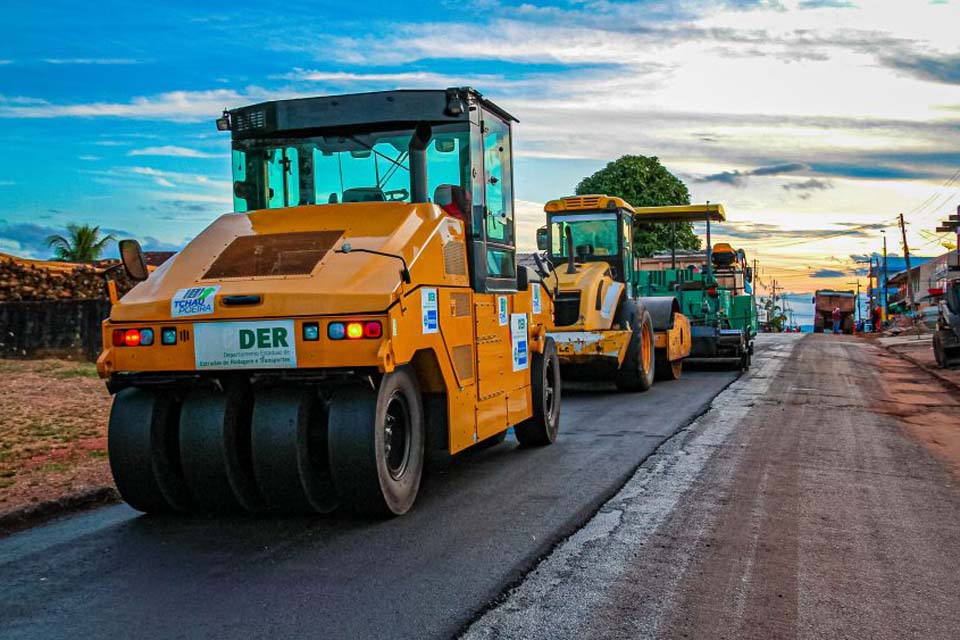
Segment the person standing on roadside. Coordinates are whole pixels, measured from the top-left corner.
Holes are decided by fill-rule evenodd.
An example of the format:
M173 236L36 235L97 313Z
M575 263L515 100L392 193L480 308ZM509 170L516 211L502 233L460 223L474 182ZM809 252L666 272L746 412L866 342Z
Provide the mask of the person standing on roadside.
M842 318L842 314L839 307L835 307L835 308L832 314L833 329L833 333L836 334L840 333L841 322Z

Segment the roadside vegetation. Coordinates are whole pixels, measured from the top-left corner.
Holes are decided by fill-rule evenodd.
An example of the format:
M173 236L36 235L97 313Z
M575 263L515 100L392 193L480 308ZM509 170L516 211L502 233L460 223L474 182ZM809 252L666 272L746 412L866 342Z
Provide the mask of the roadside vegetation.
M638 155L626 155L609 163L602 169L582 180L576 188L576 195L603 194L622 198L635 207L690 205L690 196L686 185L660 163L658 158ZM634 231L634 253L640 257L648 257L671 248L672 234L676 233L676 248L683 250L700 250L701 240L694 231L692 223L677 223L674 230L669 223L637 225Z
M0 360L0 515L36 503L87 490L111 485L106 456L106 426L110 403L108 395L92 363L58 360Z

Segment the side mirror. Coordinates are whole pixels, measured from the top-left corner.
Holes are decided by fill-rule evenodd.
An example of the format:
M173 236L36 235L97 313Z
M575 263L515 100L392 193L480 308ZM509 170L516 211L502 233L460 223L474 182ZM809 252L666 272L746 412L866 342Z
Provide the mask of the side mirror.
M125 269L131 278L136 281L143 281L147 279L148 275L148 271L145 258L140 244L136 240L128 239L119 241L119 248L121 261Z
M747 282L753 283L753 271L752 267L746 267L745 270L745 274Z
M542 251L546 251L549 247L548 227L539 227L536 232L536 241L538 250Z

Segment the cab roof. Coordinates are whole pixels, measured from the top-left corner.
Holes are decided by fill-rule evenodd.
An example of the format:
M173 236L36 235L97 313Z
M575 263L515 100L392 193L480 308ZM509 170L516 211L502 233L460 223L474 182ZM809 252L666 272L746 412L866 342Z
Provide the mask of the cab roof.
M635 209L635 222L643 223L670 222L700 222L708 219L715 222L722 222L727 221L723 204L709 204L703 204L657 207L639 207Z
M624 209L632 213L635 211L632 205L621 198L602 194L591 194L578 196L569 196L547 202L544 207L544 212L553 213L564 211L611 210Z
M470 109L478 104L509 122L518 120L469 86L434 90L399 90L350 94L270 101L228 110L230 130L234 139L292 136L304 132L319 132L367 126L379 129L386 127L411 128L419 123L440 124L470 121Z

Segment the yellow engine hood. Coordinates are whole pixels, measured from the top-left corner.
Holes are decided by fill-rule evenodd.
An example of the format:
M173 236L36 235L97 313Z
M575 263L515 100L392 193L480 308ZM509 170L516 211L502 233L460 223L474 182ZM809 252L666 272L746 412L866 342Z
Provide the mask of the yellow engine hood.
M399 295L401 262L397 259L356 252L342 254L334 252L347 242L355 249L370 249L404 256L415 283L466 285L466 268L446 269L445 264L465 265L463 223L430 204L382 203L353 203L305 206L222 215L176 255L128 293L110 313L113 321L167 320L173 316L171 301L183 299L185 289L201 288L215 296L211 312L183 318L197 320L242 317L271 317L355 313L384 312ZM225 296L261 296L259 305L224 306Z
M599 280L606 276L610 277L610 268L608 264L604 262L589 262L581 264L576 263L577 272L570 274L566 273L567 268L566 264L557 265L557 273L559 280L559 288L563 291L571 291L578 290L582 291L589 288L595 288Z

